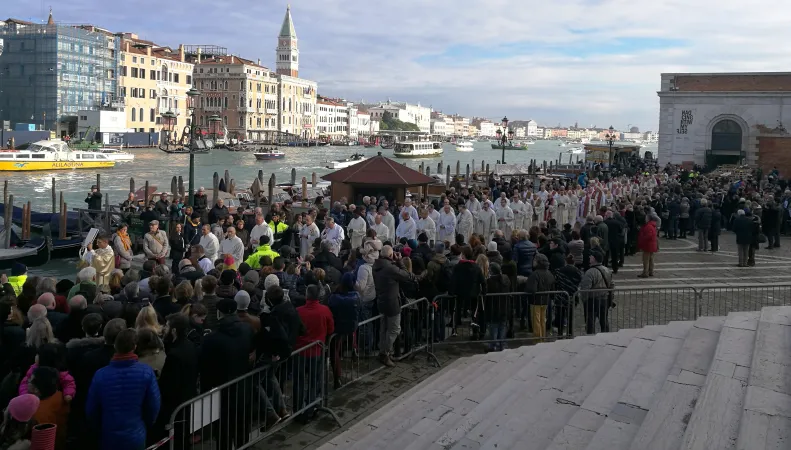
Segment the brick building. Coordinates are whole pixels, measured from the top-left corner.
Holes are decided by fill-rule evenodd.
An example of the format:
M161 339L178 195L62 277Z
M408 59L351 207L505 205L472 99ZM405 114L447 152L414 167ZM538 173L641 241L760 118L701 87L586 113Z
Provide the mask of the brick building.
M659 139L658 156L660 163L716 165L738 163L742 161L769 169L777 166L783 175L791 175L791 136L785 125L791 118L791 73L752 73L684 74L661 74Z

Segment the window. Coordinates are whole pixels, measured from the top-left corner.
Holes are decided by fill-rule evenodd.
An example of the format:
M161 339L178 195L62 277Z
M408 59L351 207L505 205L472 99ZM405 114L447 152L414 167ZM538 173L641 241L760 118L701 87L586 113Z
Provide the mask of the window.
M238 125L239 127L243 127L244 125L244 119L241 115L238 119ZM252 126L252 116L250 119L250 126Z
M127 94L126 87L121 87L120 90L120 96L121 98L125 98Z
M136 78L138 77L138 68L134 67L132 67L131 70L131 77Z
M141 88L139 88L138 91L139 97L144 99L145 97L146 99L145 90L146 89ZM141 115L142 117L142 112Z
M141 69L140 68L139 73L141 79L145 79L146 77L146 71L145 69Z
M153 128L149 128L149 132L152 133L156 132L155 131L155 129Z
M137 59L139 59L135 56L131 59L133 59L133 63L137 63Z
M35 159L44 159L46 155L42 154L32 154L31 157Z
M121 76L127 76L127 66L122 66L121 69Z
M174 75L174 81L175 83L179 83L179 74L177 73L175 74Z
M151 80L155 80L156 78L156 71L152 69L148 72L150 73L150 78Z
M141 56L140 61L141 64L145 64L145 58L142 58Z
M143 108L139 108L139 117L141 122L144 121Z
M157 97L157 93L155 89L151 89L149 93L149 98L154 99L158 98Z
M192 77L189 75L187 75L186 78L186 83L187 85L191 85L192 83Z
M148 119L152 122L155 122L155 110L156 109L152 108L150 110L150 119Z
M224 108L228 108L228 97L226 97L228 96L224 97L224 101L223 106Z
M136 121L136 109L134 108L131 109L132 115L131 120L132 122Z

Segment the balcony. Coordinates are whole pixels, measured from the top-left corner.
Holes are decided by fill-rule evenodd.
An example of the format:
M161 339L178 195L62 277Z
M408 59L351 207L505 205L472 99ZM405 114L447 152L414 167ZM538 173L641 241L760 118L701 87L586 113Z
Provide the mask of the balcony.
M267 114L277 114L278 111L276 107L271 107L273 108L267 107L265 110Z

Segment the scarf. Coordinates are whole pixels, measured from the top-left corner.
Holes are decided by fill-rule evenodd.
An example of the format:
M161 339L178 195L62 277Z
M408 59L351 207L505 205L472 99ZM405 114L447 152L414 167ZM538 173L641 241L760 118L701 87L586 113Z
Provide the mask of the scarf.
M124 232L118 231L117 234L121 240L124 250L129 251L131 248L131 240L127 232Z

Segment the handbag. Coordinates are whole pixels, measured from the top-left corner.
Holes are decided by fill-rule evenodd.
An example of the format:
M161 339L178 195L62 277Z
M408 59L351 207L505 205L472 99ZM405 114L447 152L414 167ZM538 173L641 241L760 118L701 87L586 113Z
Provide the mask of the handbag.
M120 255L116 253L114 256L114 265L116 269L119 269L121 264L121 259Z

